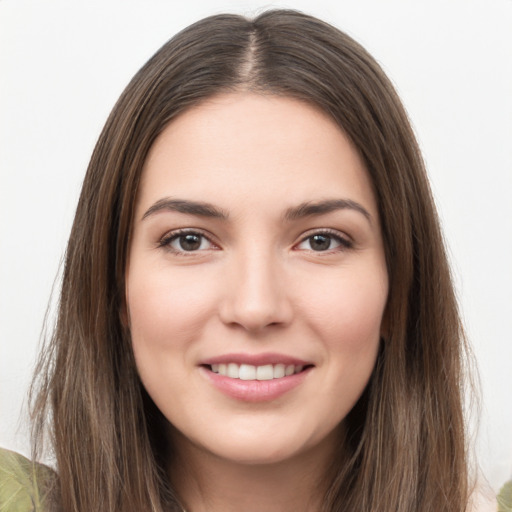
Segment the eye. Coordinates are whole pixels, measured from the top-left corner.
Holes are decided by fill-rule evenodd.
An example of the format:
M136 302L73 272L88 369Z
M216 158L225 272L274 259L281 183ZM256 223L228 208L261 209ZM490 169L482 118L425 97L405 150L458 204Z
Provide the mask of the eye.
M327 232L317 232L306 237L295 247L298 249L318 252L322 252L347 249L352 247L352 242L338 234Z
M179 231L175 231L168 234L159 242L159 246L166 248L175 253L189 253L213 249L217 248L206 236L199 232L193 231L185 231L181 230Z

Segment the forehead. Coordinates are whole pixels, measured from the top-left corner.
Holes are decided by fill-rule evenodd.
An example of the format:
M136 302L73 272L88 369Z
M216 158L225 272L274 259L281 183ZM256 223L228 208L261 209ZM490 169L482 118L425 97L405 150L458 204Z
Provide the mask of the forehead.
M167 126L152 146L144 166L138 205L143 207L165 195L201 200L219 199L228 206L236 200L259 201L266 199L284 203L321 199L334 195L346 195L363 202L375 213L376 207L368 174L357 151L339 126L321 110L307 103L290 98L246 93L233 93L216 96L185 112Z

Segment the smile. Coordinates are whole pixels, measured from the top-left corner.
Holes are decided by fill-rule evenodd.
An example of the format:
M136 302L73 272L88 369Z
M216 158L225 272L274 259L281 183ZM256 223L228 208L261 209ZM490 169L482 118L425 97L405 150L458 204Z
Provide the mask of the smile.
M219 364L212 364L210 367L212 372L233 379L238 379L247 381L252 380L256 380L261 381L277 379L290 376L299 373L304 369L303 365L267 364L258 366L247 364L228 363L228 364L221 363Z
M276 400L296 388L300 387L316 365L310 362L285 355L272 353L255 355L243 354L227 354L202 361L200 368L202 374L211 385L223 394L233 399L246 402L266 402Z

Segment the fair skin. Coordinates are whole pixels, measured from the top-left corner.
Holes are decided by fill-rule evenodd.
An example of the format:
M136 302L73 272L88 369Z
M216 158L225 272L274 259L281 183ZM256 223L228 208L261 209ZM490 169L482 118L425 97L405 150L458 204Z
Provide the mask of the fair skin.
M188 511L318 511L324 484L324 477L343 436L343 420L362 394L375 364L388 288L385 258L376 202L368 175L356 151L339 127L318 109L293 99L244 93L221 94L189 110L168 125L153 145L145 164L136 207L127 276L127 310L137 368L145 388L169 422L169 435L177 454L168 472Z

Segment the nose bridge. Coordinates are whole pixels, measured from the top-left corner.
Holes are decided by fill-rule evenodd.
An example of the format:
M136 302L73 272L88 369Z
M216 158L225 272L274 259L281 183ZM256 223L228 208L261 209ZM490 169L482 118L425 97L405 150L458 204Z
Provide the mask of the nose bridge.
M282 263L277 255L269 248L255 247L253 246L240 251L234 255L228 270L229 275L225 291L225 299L221 309L223 321L227 323L238 324L250 331L258 331L269 325L285 324L290 320L292 311L291 305L288 299Z

